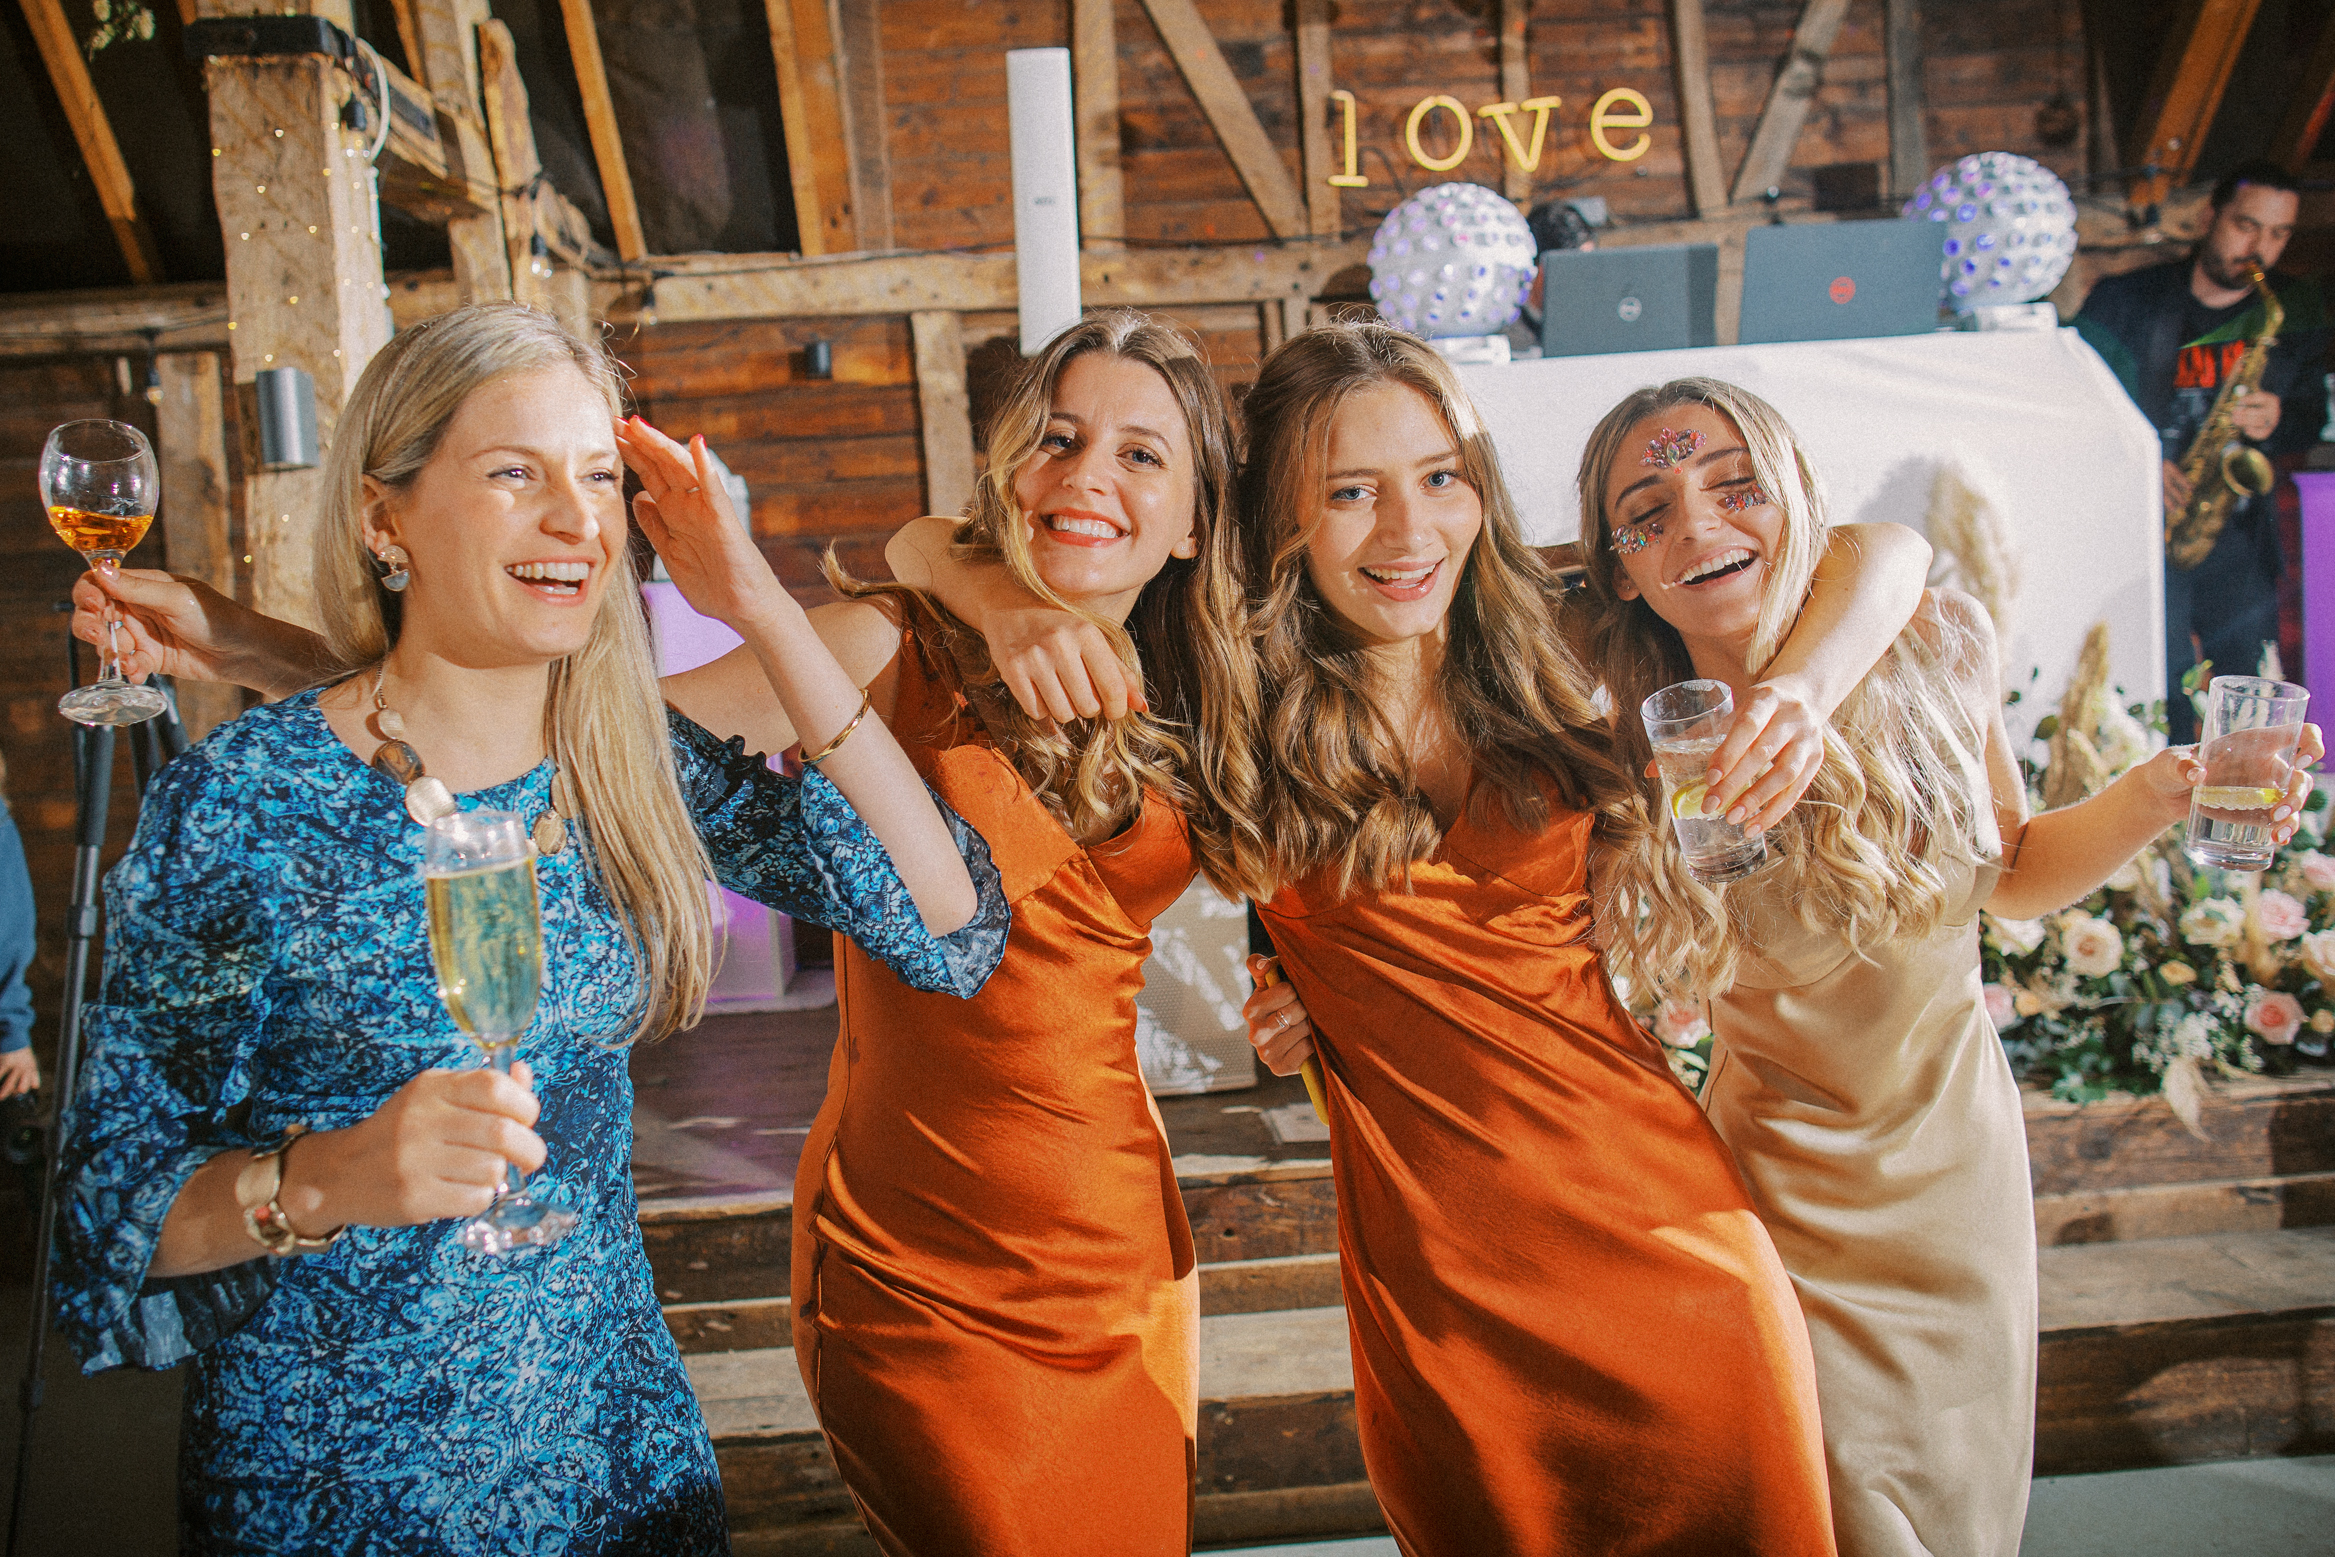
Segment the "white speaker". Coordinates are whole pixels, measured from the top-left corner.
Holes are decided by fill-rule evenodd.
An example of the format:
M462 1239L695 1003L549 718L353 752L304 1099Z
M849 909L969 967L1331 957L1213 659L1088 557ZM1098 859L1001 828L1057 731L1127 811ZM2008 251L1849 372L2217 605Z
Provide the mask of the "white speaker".
M1010 141L1021 353L1032 356L1082 316L1073 106L1069 51L1061 47L1007 51Z

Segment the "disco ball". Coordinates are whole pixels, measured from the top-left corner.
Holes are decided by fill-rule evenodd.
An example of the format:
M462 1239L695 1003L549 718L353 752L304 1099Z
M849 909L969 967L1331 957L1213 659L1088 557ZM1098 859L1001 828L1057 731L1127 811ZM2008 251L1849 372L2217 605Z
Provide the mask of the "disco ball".
M1517 317L1537 264L1538 247L1522 212L1498 193L1478 185L1454 182L1434 186L1399 203L1378 227L1369 254L1372 299L1387 322L1427 339L1489 335L1501 330Z
M1942 273L1946 305L1963 314L1980 305L2030 302L2047 296L2065 274L2077 250L2074 206L2066 186L2054 173L2031 159L2004 151L1966 156L1936 172L1925 187L1903 205L1901 216L1949 224Z

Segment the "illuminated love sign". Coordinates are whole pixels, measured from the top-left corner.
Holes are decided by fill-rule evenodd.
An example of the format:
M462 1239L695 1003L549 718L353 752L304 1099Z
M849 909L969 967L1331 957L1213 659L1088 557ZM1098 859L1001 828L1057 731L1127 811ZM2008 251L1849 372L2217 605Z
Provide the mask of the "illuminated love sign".
M1416 165L1433 172L1446 172L1459 166L1474 149L1476 119L1491 120L1513 165L1528 173L1537 171L1544 150L1550 116L1563 102L1557 95L1483 105L1471 115L1461 100L1446 94L1432 94L1413 105L1405 121L1403 137L1406 150ZM1599 154L1618 163L1642 158L1652 143L1644 128L1654 122L1653 108L1646 95L1625 86L1606 91L1593 106L1586 121L1589 140ZM1342 171L1328 177L1327 183L1342 188L1366 188L1371 180L1359 172L1355 95L1341 88L1328 94L1342 109ZM1431 156L1422 143L1422 130L1446 116L1454 126L1455 144L1445 156ZM1616 145L1611 130L1638 131L1626 144ZM1516 119L1529 114L1529 134L1521 131Z

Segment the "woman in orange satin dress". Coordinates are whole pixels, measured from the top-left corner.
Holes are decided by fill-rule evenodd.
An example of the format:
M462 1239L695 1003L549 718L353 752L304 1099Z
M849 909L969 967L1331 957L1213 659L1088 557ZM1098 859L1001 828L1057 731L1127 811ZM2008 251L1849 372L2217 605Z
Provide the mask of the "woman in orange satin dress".
M1286 1074L1314 1047L1323 1058L1361 1436L1370 1476L1399 1545L1417 1557L1744 1553L1830 1556L1832 1533L1808 1339L1791 1286L1722 1143L1608 984L1593 940L1590 879L1599 851L1650 826L1554 620L1554 583L1523 544L1490 444L1450 369L1422 343L1379 326L1342 326L1294 337L1268 359L1244 409L1250 441L1241 505L1264 683L1281 690L1256 750L1262 851L1245 878L1279 887L1262 908L1289 983L1251 1001L1267 1064ZM1860 574L1858 603L1812 606L1802 648L1756 697L1758 734L1712 790L1763 824L1796 796L1830 693L1851 687L1912 608L1920 566Z
M840 635L861 637L872 702L931 785L989 842L1014 914L1004 961L973 1000L929 1000L850 946L838 961L842 1031L794 1188L793 1290L796 1355L842 1474L879 1545L919 1557L1080 1557L1189 1551L1197 1404L1197 1282L1193 1246L1162 1125L1137 1067L1133 1028L1151 920L1188 887L1196 867L1181 808L1192 800L1189 753L1173 731L1200 723L1205 659L1232 664L1239 595L1229 525L1230 439L1219 392L1193 345L1165 326L1122 313L1089 318L1036 357L991 430L991 467L954 539L958 551L1110 634L1129 682L1139 645L1159 711L1117 720L1037 720L999 686L981 639L913 589L854 585Z

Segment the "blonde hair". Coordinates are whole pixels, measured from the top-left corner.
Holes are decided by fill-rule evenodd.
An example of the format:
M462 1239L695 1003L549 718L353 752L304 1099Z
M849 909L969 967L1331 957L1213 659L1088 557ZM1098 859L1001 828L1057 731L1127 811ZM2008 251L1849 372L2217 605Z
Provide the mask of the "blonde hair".
M644 975L644 999L628 1041L695 1024L710 984L717 950L706 884L711 867L680 789L630 549L618 536L605 589L584 647L549 666L544 738L580 809L583 854L616 910L629 952ZM368 364L340 416L325 467L323 523L317 541L316 578L333 680L383 659L398 635L398 597L382 588L362 531L365 476L405 491L435 454L449 422L477 388L511 374L564 366L576 369L615 416L623 400L616 366L599 343L580 340L545 313L512 302L466 306L399 333Z
M988 463L954 537L957 557L1003 566L1023 589L1048 605L1083 618L1106 636L1129 671L1142 675L1149 709L1118 720L1076 720L1062 726L1030 717L1000 685L984 638L919 590L851 580L830 563L830 579L853 598L902 594L917 598L940 624L939 636L968 699L1035 793L1083 846L1115 836L1138 811L1145 787L1158 791L1189 816L1202 868L1229 890L1233 840L1245 826L1227 797L1245 792L1248 745L1243 733L1255 701L1247 647L1243 641L1239 536L1227 519L1234 446L1223 396L1196 342L1175 326L1130 310L1108 310L1091 315L1057 337L1025 365L989 425ZM1028 526L1014 492L1015 479L1041 451L1061 378L1072 362L1091 353L1138 363L1158 373L1181 409L1192 448L1195 558L1171 558L1142 589L1123 626L1059 595L1040 576L1031 557Z
M1337 324L1295 335L1268 356L1243 407L1249 444L1240 501L1260 684L1275 688L1274 704L1255 726L1249 813L1257 819L1257 839L1240 852L1240 878L1260 897L1284 882L1326 867L1337 893L1407 881L1410 864L1431 854L1443 836L1395 726L1375 699L1367 645L1319 594L1306 568L1307 551L1324 517L1323 479L1334 417L1356 391L1399 384L1425 397L1457 441L1460 473L1481 500L1483 525L1456 587L1435 696L1475 769L1477 807L1498 804L1517 827L1536 829L1549 822L1548 785L1569 809L1601 812L1601 829L1626 839L1649 826L1588 693L1591 683L1554 621L1555 578L1525 541L1490 438L1448 364L1420 340L1379 324Z
M1930 603L1835 712L1816 779L1771 838L1771 846L1804 856L1804 882L1794 900L1803 925L1857 949L1879 941L1929 936L1957 906L1962 867L1978 863L1993 823L1983 760L1984 732L1954 688L1975 641L1953 613ZM1568 624L1609 694L1623 762L1652 807L1660 785L1642 776L1652 751L1637 711L1648 693L1697 675L1682 639L1643 598L1624 599L1604 493L1629 430L1644 418L1684 405L1704 405L1729 419L1743 438L1757 484L1784 516L1747 658L1754 678L1771 662L1799 619L1827 544L1823 489L1792 429L1766 400L1721 380L1689 378L1639 390L1611 409L1590 435L1578 473L1588 585ZM1705 996L1731 985L1746 932L1723 909L1724 893L1693 879L1669 836L1649 836L1611 860L1601 883L1600 919L1615 963L1645 987L1666 995Z

